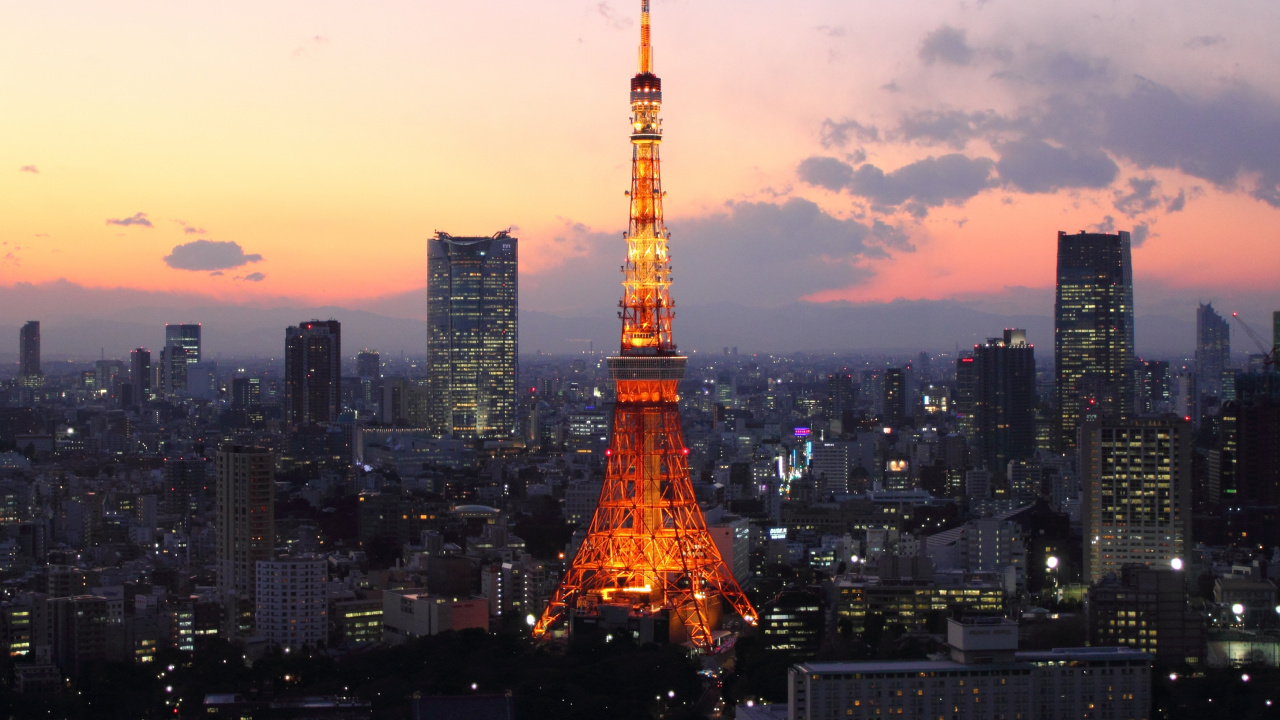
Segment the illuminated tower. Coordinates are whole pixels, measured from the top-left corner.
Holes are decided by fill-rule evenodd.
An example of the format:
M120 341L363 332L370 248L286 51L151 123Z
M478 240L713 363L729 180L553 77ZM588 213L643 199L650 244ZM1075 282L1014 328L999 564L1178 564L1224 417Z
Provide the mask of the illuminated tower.
M634 618L668 614L673 640L685 637L696 647L709 648L723 602L754 626L757 615L719 554L694 497L678 409L677 384L683 376L687 359L678 354L672 337L668 235L662 220L659 164L661 81L652 71L648 0L642 0L639 72L631 81L633 171L621 307L621 352L607 362L617 390L604 485L588 533L533 633L540 638L564 615L628 614Z

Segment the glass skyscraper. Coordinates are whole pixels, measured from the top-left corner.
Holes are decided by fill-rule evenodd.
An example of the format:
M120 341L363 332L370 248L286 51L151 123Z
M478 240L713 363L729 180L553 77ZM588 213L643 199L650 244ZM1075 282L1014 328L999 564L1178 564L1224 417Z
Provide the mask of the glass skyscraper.
M1133 413L1135 395L1133 290L1129 232L1109 234L1083 232L1074 235L1058 232L1057 287L1055 309L1055 351L1056 397L1059 421L1057 442L1063 450L1076 447L1078 425L1090 419L1130 417Z
M428 364L429 428L435 433L463 439L492 439L512 437L516 432L516 381L518 362L517 241L504 230L491 237L455 237L439 231L429 244L428 295Z
M285 365L285 412L287 424L291 427L336 423L342 410L341 393L341 325L336 319L326 321L314 320L286 328Z
M1221 381L1223 372L1230 365L1230 327L1226 320L1217 313L1211 303L1198 305L1197 314L1197 330L1195 358L1197 393L1219 395L1221 391Z

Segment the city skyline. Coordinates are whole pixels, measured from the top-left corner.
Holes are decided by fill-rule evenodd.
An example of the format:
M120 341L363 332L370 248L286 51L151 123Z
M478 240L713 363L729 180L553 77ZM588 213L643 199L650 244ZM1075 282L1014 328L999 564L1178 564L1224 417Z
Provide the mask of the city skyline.
M434 227L476 231L510 224L524 242L521 307L561 315L591 313L616 294L620 278L611 276L627 169L615 156L613 96L587 92L631 64L633 19L615 2L533 10L498 3L476 8L383 7L375 14L322 5L283 5L244 24L247 8L158 10L138 2L106 17L90 10L73 25L37 7L10 10L6 45L32 61L13 91L23 101L5 122L0 185L18 209L0 219L1 297L38 290L67 297L119 287L154 294L160 306L223 304L258 306L335 304L402 317L425 317L425 245ZM896 9L765 5L743 13L728 5L662 5L675 27L677 46L656 56L656 66L689 79L676 97L689 112L672 120L682 151L670 169L680 180L667 216L681 246L674 272L708 279L675 300L690 307L719 302L775 307L798 301L956 300L991 309L1044 304L1053 281L1053 233L1081 229L1134 232L1137 314L1205 301L1261 318L1280 258L1257 241L1275 221L1274 184L1280 164L1263 141L1280 122L1276 83L1265 71L1276 52L1257 31L1275 11L1261 4L1214 12L1188 5L1150 17L1141 7L1092 16L1088 6L1027 11L988 4ZM561 109L532 148L505 109L547 91ZM1147 122L1160 110L1206 121L1209 134ZM556 168L550 181L529 186L516 179L550 163ZM755 108L750 130L733 121L745 102ZM760 130L771 139L744 154L736 149ZM1115 42L1141 22L1144 43ZM553 88L536 80L545 75L566 78ZM81 117L74 133L60 117Z

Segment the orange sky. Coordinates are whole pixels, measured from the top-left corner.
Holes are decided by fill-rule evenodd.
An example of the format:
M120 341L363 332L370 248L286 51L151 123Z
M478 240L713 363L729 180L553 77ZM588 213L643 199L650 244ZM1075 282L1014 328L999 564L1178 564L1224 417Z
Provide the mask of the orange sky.
M475 235L515 226L526 277L554 276L563 259L554 237L571 221L605 234L624 229L628 164L626 81L634 73L637 2L531 3L493 0L473 3L205 2L9 3L0 18L0 284L54 281L208 294L229 302L269 302L283 297L335 304L411 290L425 283L425 240L436 230ZM665 83L664 179L677 259L682 227L723 209L725 201L781 202L790 196L812 199L836 219L881 220L905 232L916 249L855 260L875 272L844 287L794 288L794 298L868 300L953 297L1052 285L1055 232L1091 228L1110 215L1117 230L1147 222L1152 234L1133 254L1138 281L1203 293L1267 292L1280 270L1279 209L1247 195L1255 178L1246 172L1222 184L1170 167L1144 165L1105 145L1120 170L1111 186L1029 194L1005 183L915 217L904 207L878 207L849 191L833 192L802 182L796 168L808 156L847 158L857 149L884 172L945 153L994 156L995 135L957 149L893 136L900 116L917 109L985 111L1013 115L1052 94L1043 78L1009 79L1009 68L1061 45L1102 69L1080 93L1118 93L1138 76L1193 97L1211 97L1225 87L1247 87L1263 113L1277 107L1279 51L1262 29L1278 27L1274 4L1260 2L1205 9L1194 3L1077 4L1044 8L994 3L752 2L654 1L656 66ZM163 260L177 245L200 239L234 243L262 260L224 269L221 275L169 267ZM1185 210L1124 216L1114 203L1129 177L1155 177L1166 195L1189 192ZM878 125L879 139L838 148L820 144L826 119ZM944 26L964 35L963 62L931 59L924 43ZM142 212L152 226L107 224ZM537 294L522 302L538 310Z

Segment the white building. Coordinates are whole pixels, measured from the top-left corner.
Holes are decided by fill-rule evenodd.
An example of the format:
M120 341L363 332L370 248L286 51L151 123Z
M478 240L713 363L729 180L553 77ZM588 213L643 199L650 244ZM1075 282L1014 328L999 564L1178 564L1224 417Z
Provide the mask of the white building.
M1147 718L1150 707L1151 656L1128 648L1098 647L1016 653L1017 625L1011 621L993 618L982 622L949 622L950 658L913 661L801 663L789 669L789 720L855 720L885 717L930 718L944 717L956 720L1012 720L1016 718L1116 720Z
M435 635L448 630L459 630L470 628L489 629L489 602L484 598L451 598L431 596L424 590L403 589L386 591L383 595L383 614L384 638L393 645L411 638Z
M325 644L328 639L327 565L325 559L312 556L258 561L256 573L256 595L255 634L265 639L269 644L289 650L309 646L314 647Z

